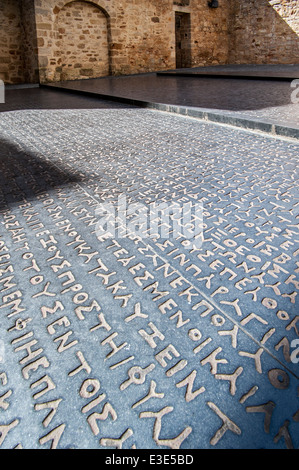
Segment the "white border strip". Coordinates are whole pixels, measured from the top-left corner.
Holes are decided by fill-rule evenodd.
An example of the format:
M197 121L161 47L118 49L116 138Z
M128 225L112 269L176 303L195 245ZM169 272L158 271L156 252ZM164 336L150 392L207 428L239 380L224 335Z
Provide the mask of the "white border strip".
M0 104L4 104L5 102L5 86L3 81L1 79L0 82Z

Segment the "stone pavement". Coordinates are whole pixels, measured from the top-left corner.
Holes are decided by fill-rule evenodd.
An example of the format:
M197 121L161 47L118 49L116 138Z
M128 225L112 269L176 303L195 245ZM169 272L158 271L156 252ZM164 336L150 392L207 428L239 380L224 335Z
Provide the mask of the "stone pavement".
M0 244L0 448L115 448L180 449L299 448L299 403L298 226L297 143L175 115L84 97L36 89L8 92L6 105L0 105L0 199L1 221ZM155 203L174 204L183 209L188 204L192 215L188 230L201 224L193 209L203 204L203 233L189 240L182 224L182 234L161 238L161 230L151 239L144 224L138 236L124 230L127 220L119 209L114 239L98 234L99 215L95 212L100 203L110 203L111 213L125 195L128 204L139 203L127 217L131 227L141 210Z
M118 100L128 103L200 118L212 122L221 122L240 127L247 128L280 135L299 138L299 103L293 103L291 97L295 90L290 79L299 78L299 66L239 66L205 67L193 69L187 69L191 76L177 76L182 70L176 71L166 74L149 74L102 78L98 79L69 81L50 84L46 87L63 90L74 91L93 96ZM242 73L245 78L223 78L223 73L234 75ZM285 80L271 80L276 74ZM198 73L209 73L211 75L201 77ZM259 78L253 81L249 75ZM216 78L210 78L213 72Z
M196 76L202 76L202 75L218 77L232 77L234 76L240 78L261 78L266 80L279 79L286 81L291 81L299 77L299 65L294 64L290 65L286 64L272 65L240 64L234 65L221 65L196 67L179 69L160 72L157 75L168 74L183 75L187 76L191 75Z

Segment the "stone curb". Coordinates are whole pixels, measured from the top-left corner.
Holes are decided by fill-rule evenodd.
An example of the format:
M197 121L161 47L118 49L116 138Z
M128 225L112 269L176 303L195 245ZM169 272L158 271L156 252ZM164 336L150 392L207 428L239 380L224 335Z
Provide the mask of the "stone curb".
M40 88L52 89L56 91L64 91L70 93L83 95L132 105L139 107L157 110L181 115L199 119L207 122L224 124L239 128L258 131L276 136L285 137L299 140L299 128L280 125L265 121L258 121L253 119L240 117L232 114L228 115L211 111L210 109L202 108L194 108L177 105L171 105L151 102L118 96L68 88L47 84L41 84Z

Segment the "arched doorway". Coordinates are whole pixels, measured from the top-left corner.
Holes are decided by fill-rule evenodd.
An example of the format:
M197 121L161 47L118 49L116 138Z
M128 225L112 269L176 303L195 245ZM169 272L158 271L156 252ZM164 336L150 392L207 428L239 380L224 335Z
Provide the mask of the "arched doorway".
M109 75L109 59L108 20L107 16L103 10L92 2L82 1L72 1L64 6L59 12L57 16L56 26L57 44L60 52L59 63L60 80L70 80L92 78L100 77Z

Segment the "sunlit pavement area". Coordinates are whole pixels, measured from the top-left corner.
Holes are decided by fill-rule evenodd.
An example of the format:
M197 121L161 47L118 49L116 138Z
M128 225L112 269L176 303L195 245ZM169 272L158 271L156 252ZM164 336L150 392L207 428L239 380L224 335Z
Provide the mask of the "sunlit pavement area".
M46 89L7 90L5 105L0 105L1 170L0 174L1 222L0 251L0 448L147 449L278 449L299 447L299 392L298 237L299 233L297 173L298 141L239 129L164 112ZM138 202L147 208L154 204L203 206L203 232L194 240L186 240L183 236L149 237L147 227L141 227L142 236L123 231L124 218L118 218L116 233L111 237L99 236L97 229L99 203L109 203L112 211L125 195L128 206Z

